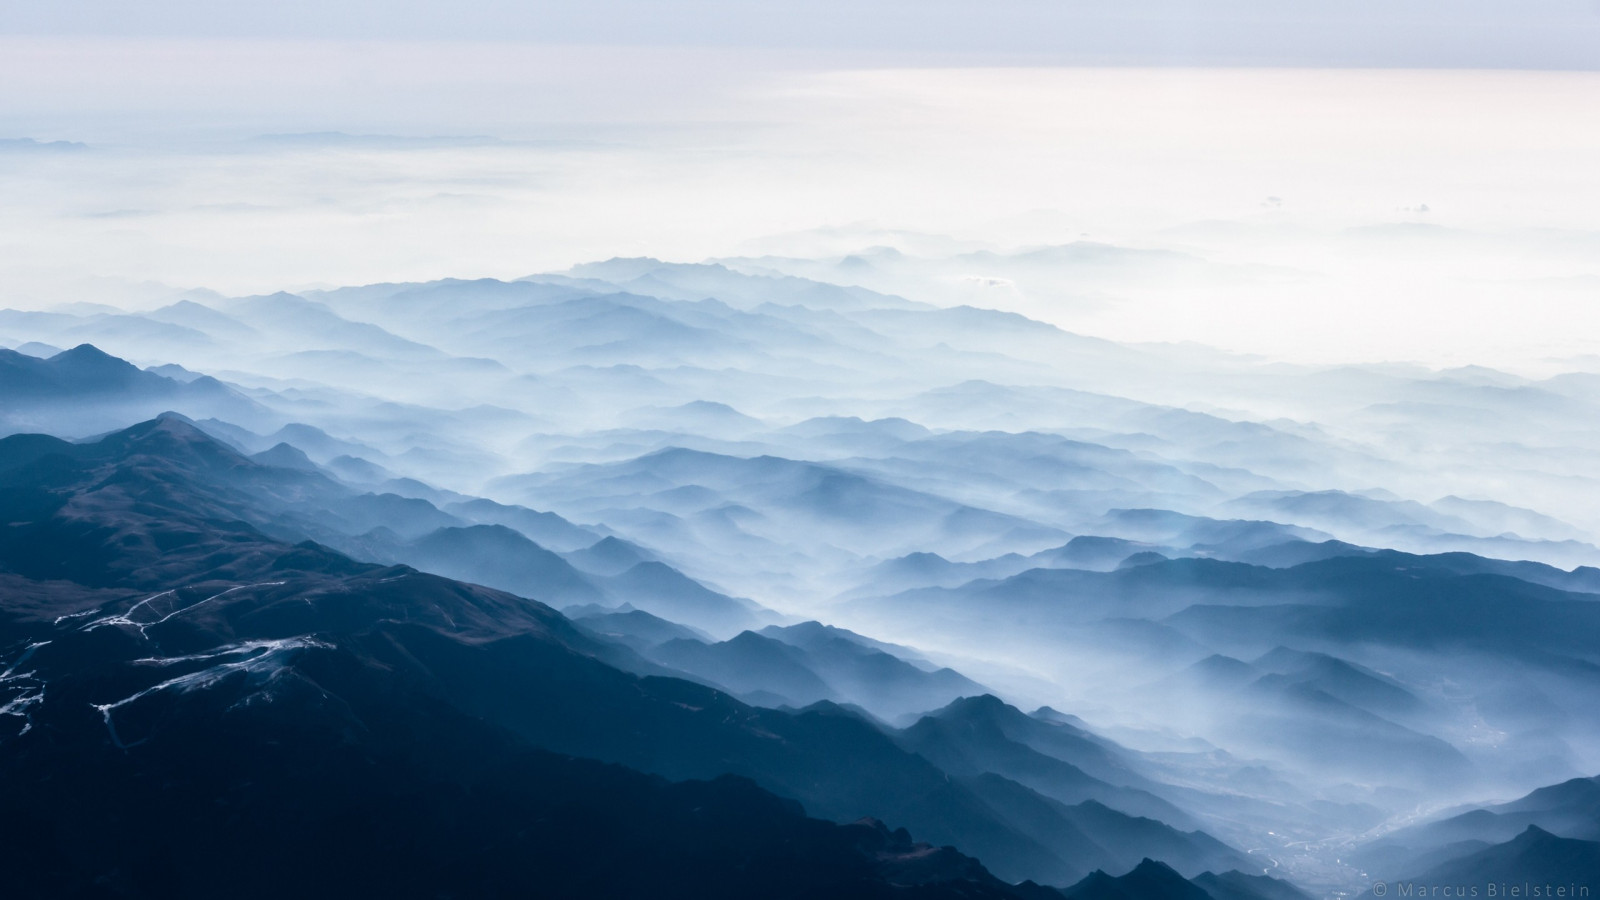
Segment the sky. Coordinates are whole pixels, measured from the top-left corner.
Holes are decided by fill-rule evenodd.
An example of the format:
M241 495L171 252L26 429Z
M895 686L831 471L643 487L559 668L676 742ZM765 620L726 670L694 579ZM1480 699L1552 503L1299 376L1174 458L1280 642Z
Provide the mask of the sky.
M1593 68L1600 62L1600 11L1591 0L1260 0L695 0L482 0L448 3L431 0L281 0L275 3L220 4L203 0L148 0L136 4L113 0L5 0L0 28L12 35L437 41L513 41L539 44L784 49L951 55L993 62L1027 60L1035 64L1398 66L1448 67Z
M383 280L522 275L621 254L693 261L714 257L846 253L884 242L906 250L1007 252L1082 239L1198 255L1215 277L1181 280L1126 272L1085 287L1072 272L1020 283L1005 270L958 272L907 286L938 302L984 302L1116 340L1192 341L1292 360L1385 359L1513 364L1600 352L1593 288L1600 280L1600 184L1590 175L1599 144L1600 26L1600 2L1175 2L833 2L607 0L591 3L292 2L264 4L0 1L0 305L156 302L174 289L205 287L229 293Z

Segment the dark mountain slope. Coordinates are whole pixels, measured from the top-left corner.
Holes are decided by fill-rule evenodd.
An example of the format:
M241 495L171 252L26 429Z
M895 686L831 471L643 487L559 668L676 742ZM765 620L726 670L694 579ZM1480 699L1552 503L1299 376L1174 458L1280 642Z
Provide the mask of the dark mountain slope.
M609 597L668 619L690 625L718 635L733 633L760 623L762 610L748 601L730 597L712 590L665 564L657 561L644 561L636 564L619 574L608 578L597 578L596 582Z
M805 818L800 808L736 777L673 784L618 767L536 751L504 732L400 685L360 647L336 641L234 651L193 663L175 657L160 675L228 659L226 672L198 669L98 709L85 702L116 693L114 678L53 677L51 687L73 701L42 710L35 728L0 747L0 766L10 787L0 799L0 857L10 872L7 889L20 895L71 897L417 897L459 896L718 897L778 896L998 898L1024 896L952 850L935 850L871 824L841 826Z
M1287 882L1264 875L1249 875L1237 870L1233 870L1219 874L1207 872L1192 879L1192 883L1206 891L1215 900L1312 900L1312 896Z
M1479 651L1521 664L1549 667L1553 659L1568 658L1586 666L1600 665L1600 655L1587 637L1600 629L1600 607L1591 594L1565 591L1497 572L1463 573L1428 563L1431 558L1388 553L1328 558L1281 569L1203 559L1175 559L1107 573L1037 568L1000 581L976 581L955 589L931 588L853 602L852 610L882 618L935 619L944 627L962 627L975 640L1013 641L1054 652L1081 633L1080 624L1110 617L1157 618L1195 641L1234 656L1256 657L1287 643L1307 649L1364 645Z
M1591 892L1600 880L1600 842L1557 837L1531 824L1525 831L1513 840L1469 853L1441 864L1413 878L1397 879L1395 887L1402 889L1408 885L1478 885L1515 886L1524 892L1521 896L1562 896L1553 892L1533 894L1525 889L1525 885L1537 886L1543 891L1558 886L1566 890L1566 896L1582 896L1575 888Z
M912 648L876 640L840 627L823 624L814 620L810 620L792 625L782 626L769 626L761 630L762 634L792 645L808 649L829 645L836 640L844 640L864 648L877 650L901 659L912 660L921 660L921 656Z
M568 553L567 558L575 567L583 571L603 576L618 575L642 562L650 561L654 558L637 546L614 536L608 536L585 547Z
M567 604L608 600L661 609L693 625L706 621L718 628L756 623L751 605L714 593L661 562L644 563L600 587L565 561L510 528L498 525L471 525L422 499L358 492L304 465L281 466L246 456L201 431L181 415L167 414L91 443L74 444L39 435L18 435L0 440L0 511L16 511L0 534L0 564L33 578L68 578L92 585L119 583L164 588L180 573L206 567L203 557L217 541L249 542L266 537L293 542L309 538L375 562L402 562L442 574ZM132 560L157 569L135 577Z
M1040 730L1064 728L1035 721L991 696L959 700L936 713L924 717L901 733L902 744L956 775L973 775L992 771L1069 805L1093 799L1130 814L1153 816L1167 822L1196 827L1191 818L1170 803L1142 790L1109 784L1060 757L1081 754L1084 750L1051 755L1007 734L1018 730L1018 719ZM1103 747L1094 745L1087 750L1114 767ZM1033 731L1025 723L1022 731Z
M760 513L741 526L762 537L803 546L849 546L857 553L904 552L909 549L976 546L1019 531L1059 538L1060 533L1025 519L992 512L832 466L768 455L749 458L671 447L618 463L581 465L555 473L513 476L495 480L496 488L570 515L616 515L618 510L638 510L677 514L690 512L681 506L685 488L693 491L695 511L708 511L728 505Z
M651 659L763 705L805 706L823 699L849 703L887 721L938 706L982 687L949 668L928 671L874 647L847 631L806 623L787 627L770 626L758 634L746 631L725 642L709 643L698 640L668 640L642 651Z
M597 535L552 513L537 511L518 506L507 506L483 498L445 505L445 511L463 518L483 524L502 525L514 528L541 545L558 552L576 551L595 544Z
M1461 856L1470 851L1513 840L1533 825L1556 836L1587 841L1600 841L1600 778L1577 778L1538 789L1515 801L1477 809L1394 831L1361 849L1358 856L1362 865L1385 876L1411 873L1431 867L1424 861Z
M1069 900L1212 900L1205 890L1189 882L1168 866L1146 859L1127 874L1114 878L1101 871L1095 872L1063 892Z
M1318 690L1349 704L1382 715L1414 716L1423 712L1424 704L1415 694L1393 680L1369 669L1326 654L1297 651L1282 646L1254 661L1255 667L1280 676L1290 682Z
M133 423L167 409L179 409L197 417L214 415L245 422L269 421L271 416L264 408L213 378L201 376L185 382L140 369L87 343L43 359L0 348L0 430L42 429L69 434L88 434Z
M0 439L0 506L8 523L0 533L0 568L34 579L63 579L90 586L171 587L197 572L228 571L255 564L254 556L276 546L243 520L270 521L273 507L288 508L303 495L332 485L321 475L262 466L204 435L179 417L169 416L117 433L94 444L48 443L30 435Z
M471 581L526 596L538 596L544 602L559 605L590 603L602 599L602 593L560 556L545 549L513 529L499 525L475 525L462 528L442 528L412 542L404 555L408 563L447 577Z
M893 719L943 706L960 697L986 693L988 689L950 668L934 666L911 649L868 638L845 629L810 621L787 626L768 626L759 633L803 651L807 665L842 696L884 718Z
M135 820L145 783L171 783L176 810L199 816L197 830L215 823L192 807L198 797L229 796L200 768L185 782L195 751L232 738L215 730L233 720L267 746L313 755L332 747L365 758L392 753L425 769L417 784L444 783L470 792L471 775L440 775L422 748L380 737L384 717L438 716L408 733L445 736L462 716L528 747L609 761L677 780L744 775L776 794L797 798L815 815L846 822L870 815L915 829L926 839L973 849L1008 878L1054 878L1072 867L925 760L901 749L874 724L826 704L795 714L751 708L713 689L671 678L638 676L619 669L652 670L624 647L596 640L540 603L406 569L359 564L313 544L292 545L267 537L242 519L322 485L317 474L262 467L170 416L83 446L32 438L0 442L0 497L8 504L0 576L9 586L0 620L9 737L0 736L0 766L10 783L39 782L41 804L73 785L50 760L96 766L106 755L160 753L133 785L124 823ZM101 876L100 861L79 863L61 837L66 868ZM286 790L263 773L239 790ZM68 820L55 834L91 833L89 826ZM118 860L120 851L103 842L95 852ZM184 869L152 855L161 873Z
M756 702L772 705L772 701L804 707L818 701L843 699L809 666L803 651L746 630L728 641L710 644L690 639L670 640L646 652L651 659Z
M1030 716L990 695L978 695L959 700L933 714L935 718L958 723L967 730L1022 745L1073 765L1093 777L1112 785L1148 790L1156 785L1138 772L1120 747L1083 729L1062 717Z
M641 610L632 609L625 606L616 612L604 607L569 607L565 612L578 626L601 637L627 645L640 652L669 641L681 639L698 640L710 643L711 639L702 632L659 618Z

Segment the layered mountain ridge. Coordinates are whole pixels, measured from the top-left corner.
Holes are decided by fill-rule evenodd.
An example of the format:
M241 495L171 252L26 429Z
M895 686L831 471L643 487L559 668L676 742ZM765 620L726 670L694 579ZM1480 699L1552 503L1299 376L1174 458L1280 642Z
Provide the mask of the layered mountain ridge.
M1416 825L1418 811L1477 805L1600 772L1594 614L1600 579L1580 460L1597 442L1580 380L1384 367L1259 367L1249 360L1093 341L992 309L943 309L733 260L699 267L624 259L524 281L437 281L229 299L199 294L144 314L93 307L0 315L0 338L27 351L0 355L0 485L7 606L28 622L4 649L3 724L23 743L56 728L56 690L88 676L56 653L123 633L133 656L105 656L118 690L92 695L102 753L136 755L199 713L214 690L249 709L328 666L352 673L332 702L313 690L293 697L418 723L413 701L487 724L535 769L561 769L552 752L711 785L732 774L843 828L867 816L890 824L817 839L862 886L929 853L894 830L974 856L996 880L1113 891L1149 857L1209 896L1277 890L1248 879L1269 871L1320 894L1354 893L1378 876L1409 877L1521 840L1538 852L1495 851L1489 861L1577 857L1542 840L1592 841L1587 808L1543 817L1489 807L1492 828ZM364 700L377 671L396 674L399 693ZM130 890L131 855L95 875ZM339 617L322 618L322 597L357 598ZM143 370L82 343L89 339L141 361ZM1189 890L1149 869L1149 890ZM642 786L625 803L667 810Z
M24 435L0 440L0 483L11 519L0 552L9 597L3 639L20 652L7 662L5 720L16 727L0 747L10 771L52 783L55 760L69 759L138 780L190 770L189 754L211 746L210 761L178 794L232 791L264 816L292 815L247 788L226 786L258 755L296 754L331 741L359 753L279 786L299 796L368 753L379 766L430 771L466 751L448 741L422 740L423 732L481 731L515 756L520 745L616 762L675 778L716 777L733 770L836 820L854 821L871 811L986 848L1008 873L1071 874L1071 862L917 756L907 754L874 722L829 705L789 713L756 709L696 684L626 671L658 672L625 646L598 640L538 602L397 567L358 563L309 541L291 545L269 537L246 521L328 487L318 473L271 469L240 455L170 415L85 445ZM46 811L53 787L14 798L19 819L55 822L46 833L65 834L98 803L117 820L150 800L116 781ZM75 848L44 841L52 863L68 874L99 865L137 894L144 878L177 878L172 871L138 874L140 842L120 846L106 837ZM167 860L201 891L217 871L184 853ZM970 881L1003 897L1010 888L964 863ZM181 803L156 803L158 814L194 821ZM534 771L570 765L534 755ZM873 869L857 862L850 876L870 883ZM57 553L41 558L42 534ZM1134 821L1125 814L1102 810L1111 821ZM381 788L362 781L355 794Z

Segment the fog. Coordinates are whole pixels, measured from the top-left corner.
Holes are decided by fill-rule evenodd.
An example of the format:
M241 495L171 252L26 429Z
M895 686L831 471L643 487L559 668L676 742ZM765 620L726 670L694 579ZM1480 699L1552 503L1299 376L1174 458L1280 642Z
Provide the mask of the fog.
M1575 111L1593 101L1600 76L1581 72L1145 69L833 69L817 54L756 57L735 52L367 44L149 44L13 38L3 90L14 136L85 143L84 149L7 147L4 280L13 306L79 298L93 278L132 282L121 295L136 303L159 285L252 294L297 286L481 276L512 278L601 258L843 257L882 245L931 261L872 273L870 286L931 301L1012 309L1077 332L1126 341L1194 342L1282 359L1545 366L1549 358L1588 354L1598 195L1586 168L1600 133ZM1095 262L1087 272L1011 255L1080 239L1169 256ZM145 72L134 95L116 86L116 71ZM406 72L450 72L421 86ZM187 76L196 68L217 73L200 84Z
M364 561L399 563L543 600L631 655L639 672L687 675L761 706L850 703L958 777L1004 776L1060 804L1096 803L1229 843L1168 849L1186 875L1262 852L1287 876L1330 896L1437 848L1401 829L1440 810L1497 800L1600 770L1594 647L1600 555L1600 399L1600 195L1595 72L1419 69L1062 67L1011 57L952 65L925 47L590 47L281 35L249 40L223 34L146 39L72 34L0 38L0 346L6 347L0 431L90 440L169 410L293 486L251 522L279 539L314 540ZM1027 768L1009 743L955 747L939 722L1011 715L1005 736L1055 761ZM1037 737L1042 723L1082 730L1094 752ZM1017 709L947 704L991 691ZM1068 760L1098 778L1087 788L1051 768Z
M1325 870L1332 855L1423 810L1513 794L1596 769L1587 643L1600 552L1584 459L1598 448L1591 372L1532 378L1487 368L1286 364L1183 345L1109 343L993 309L943 307L857 287L776 274L782 268L937 281L939 258L879 253L692 265L620 258L522 279L392 283L245 297L199 292L152 310L87 305L3 314L8 336L43 365L72 371L84 342L158 366L94 401L17 397L7 428L87 437L173 407L267 465L325 471L368 499L337 501L337 518L312 535L359 558L401 562L545 599L657 662L765 704L849 701L899 723L973 690L992 690L1019 706L1064 709L1144 758L1166 797L1226 840L1258 844L1269 831L1316 843L1291 872L1335 885L1356 875ZM744 632L809 619L911 648L892 682L856 674L865 660ZM1086 241L1032 254L1033 268L1162 265L1162 257Z

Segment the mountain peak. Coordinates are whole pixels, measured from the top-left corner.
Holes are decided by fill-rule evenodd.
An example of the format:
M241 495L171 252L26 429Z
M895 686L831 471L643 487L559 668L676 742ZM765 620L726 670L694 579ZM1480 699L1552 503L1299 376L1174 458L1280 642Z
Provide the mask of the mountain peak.
M248 458L200 429L192 420L179 413L167 411L150 420L142 422L106 436L93 445L100 452L148 453L173 459L182 458L199 461L209 466L221 466L253 465Z
M109 361L124 362L118 358L107 353L90 343L83 343L57 354L50 360L54 362L65 363L101 362Z
M1074 900L1212 900L1204 889L1189 881L1168 865L1146 857L1131 871L1119 877L1112 877L1098 870L1064 891L1065 896Z
M1022 715L1016 710L994 695L985 693L978 695L959 698L932 714L935 718L990 718L1001 715L1013 714Z
M606 552L615 552L621 550L631 550L631 545L619 538L613 535L607 535L596 542L587 549L592 550L602 550Z
M253 455L251 459L263 465L307 471L315 471L317 468L314 462L300 449L286 442L280 442L269 449Z
M1169 558L1163 554L1152 550L1147 550L1134 553L1121 561L1116 567L1119 571L1166 562Z
M1167 864L1145 857L1129 874L1140 874L1146 877L1157 877L1166 878L1173 877L1181 879L1179 874Z
M84 343L49 358L44 363L61 378L74 383L86 378L98 382L108 379L121 380L137 377L142 372L136 366L120 358L107 353L92 344Z

